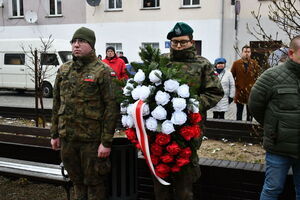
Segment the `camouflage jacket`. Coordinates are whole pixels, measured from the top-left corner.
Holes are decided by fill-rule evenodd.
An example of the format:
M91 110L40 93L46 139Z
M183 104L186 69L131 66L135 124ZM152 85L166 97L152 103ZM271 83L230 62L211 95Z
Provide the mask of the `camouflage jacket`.
M69 141L100 141L106 147L110 147L115 129L118 112L118 108L115 95L115 85L113 79L115 78L115 74L110 68L100 61L98 61L94 53L81 60L76 60L76 58L62 65L58 71L54 88L53 101L53 111L51 133L53 139L58 137L65 138Z
M214 74L214 69L210 62L206 58L196 55L196 50L194 46L193 47L183 50L178 51L171 49L170 56L170 61L169 65L170 67L174 64L178 64L182 65L181 69L196 81L196 89L198 94L199 107L199 111L201 115L205 116L207 110L215 106L222 98L224 94L221 84L217 75ZM202 136L198 139L192 139L192 157L191 159L193 164L196 165L198 164L198 158L197 151L200 147L202 142ZM203 122L201 126L203 130Z
M187 49L178 51L171 49L170 58L171 63L168 65L177 64L182 64L182 69L186 73L192 77L197 80L198 85L196 89L197 89L198 95L199 96L198 101L200 102L199 109L200 113L203 114L209 109L215 106L222 98L224 94L221 84L218 77L214 73L214 69L210 62L206 58L196 55L195 46Z

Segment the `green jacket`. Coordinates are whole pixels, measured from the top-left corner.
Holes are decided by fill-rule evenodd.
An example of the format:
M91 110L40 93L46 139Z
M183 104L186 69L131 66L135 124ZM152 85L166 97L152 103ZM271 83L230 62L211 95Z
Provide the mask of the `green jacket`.
M269 69L263 73L252 88L249 99L249 108L255 119L264 126L264 130L263 143L264 147L268 152L285 156L288 156L299 159L300 157L300 65L289 59L287 62L280 66Z
M196 80L197 86L199 88L196 88L199 98L197 99L199 102L199 112L204 116L206 115L206 111L211 108L215 106L222 98L224 94L221 84L217 75L214 74L214 69L210 62L206 58L196 55L196 51L195 46L187 49L178 51L171 49L170 54L170 59L171 63L168 65L177 64L182 64L182 70L193 78L193 80ZM198 139L192 139L192 144L193 142L192 149L193 152L192 157L192 161L194 164L198 164L198 158L197 151L200 147L202 142L202 136ZM201 124L202 129L204 124Z
M83 59L70 61L62 65L58 71L54 88L52 125L51 130L52 138L56 138L58 137L65 138L69 141L100 141L106 147L110 147L115 129L118 111L115 95L115 85L113 81L115 78L115 73L107 66L98 60L93 52L92 54Z

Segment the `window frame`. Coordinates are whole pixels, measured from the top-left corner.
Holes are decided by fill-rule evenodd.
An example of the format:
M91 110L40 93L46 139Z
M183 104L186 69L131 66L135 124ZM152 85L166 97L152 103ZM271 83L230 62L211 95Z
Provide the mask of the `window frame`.
M22 0L16 0L17 6L16 4L17 8L17 15L14 15L14 4L12 0L8 2L10 2L10 18L24 18L24 1ZM21 10L22 7L22 12ZM22 15L20 14L23 13Z
M62 16L62 1L64 0L53 0L54 2L54 14L51 14L51 0L49 0L49 5L48 3L49 7L49 17L50 17ZM58 13L58 1L59 1L61 2L60 5L60 9L61 13Z
M143 5L145 5L145 1L147 0L141 0L141 5L142 9L160 9L160 2L161 4L160 0L153 0L155 5L154 6L150 6L148 7Z
M110 46L114 47L115 48L115 52L116 54L120 51L124 51L122 50L123 48L123 44L120 42L108 42L110 43L106 43L105 46L106 48ZM120 45L120 48L116 48L119 47L116 45Z
M193 4L193 0L190 0L190 5L184 5L184 0L181 0L181 8L200 8L200 6L201 0L199 0L199 4Z
M143 48L147 45L149 45L153 48L158 49L160 49L160 43L158 42L142 42L141 45L142 49ZM158 48L154 47L154 45L158 45L158 47L156 47Z
M123 9L123 0L120 0L121 2L121 7L120 8L116 8L117 4L117 2L118 0L113 0L114 2L114 8L109 8L109 1L111 0L106 0L106 11L122 11Z

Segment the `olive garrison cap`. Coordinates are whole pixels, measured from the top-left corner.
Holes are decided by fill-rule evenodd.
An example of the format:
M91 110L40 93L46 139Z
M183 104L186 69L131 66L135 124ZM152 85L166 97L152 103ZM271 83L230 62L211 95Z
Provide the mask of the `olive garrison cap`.
M167 39L171 40L174 37L176 37L188 35L192 35L193 33L193 29L187 24L183 22L179 22L177 23L176 23L173 29L168 33L167 38Z
M85 27L80 27L82 28L77 29L74 34L72 38L72 40L77 39L83 39L87 41L94 50L94 48L96 40L94 31L92 31L92 30Z

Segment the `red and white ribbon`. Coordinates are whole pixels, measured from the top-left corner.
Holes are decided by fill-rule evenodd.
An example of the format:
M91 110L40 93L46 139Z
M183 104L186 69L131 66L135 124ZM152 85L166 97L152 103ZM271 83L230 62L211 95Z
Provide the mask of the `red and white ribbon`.
M149 146L148 137L145 129L143 117L143 106L146 104L141 100L139 100L135 102L133 108L133 116L136 132L137 137L142 151L146 161L152 173L159 182L164 185L169 185L171 184L167 182L162 179L156 175L153 164L151 159Z

